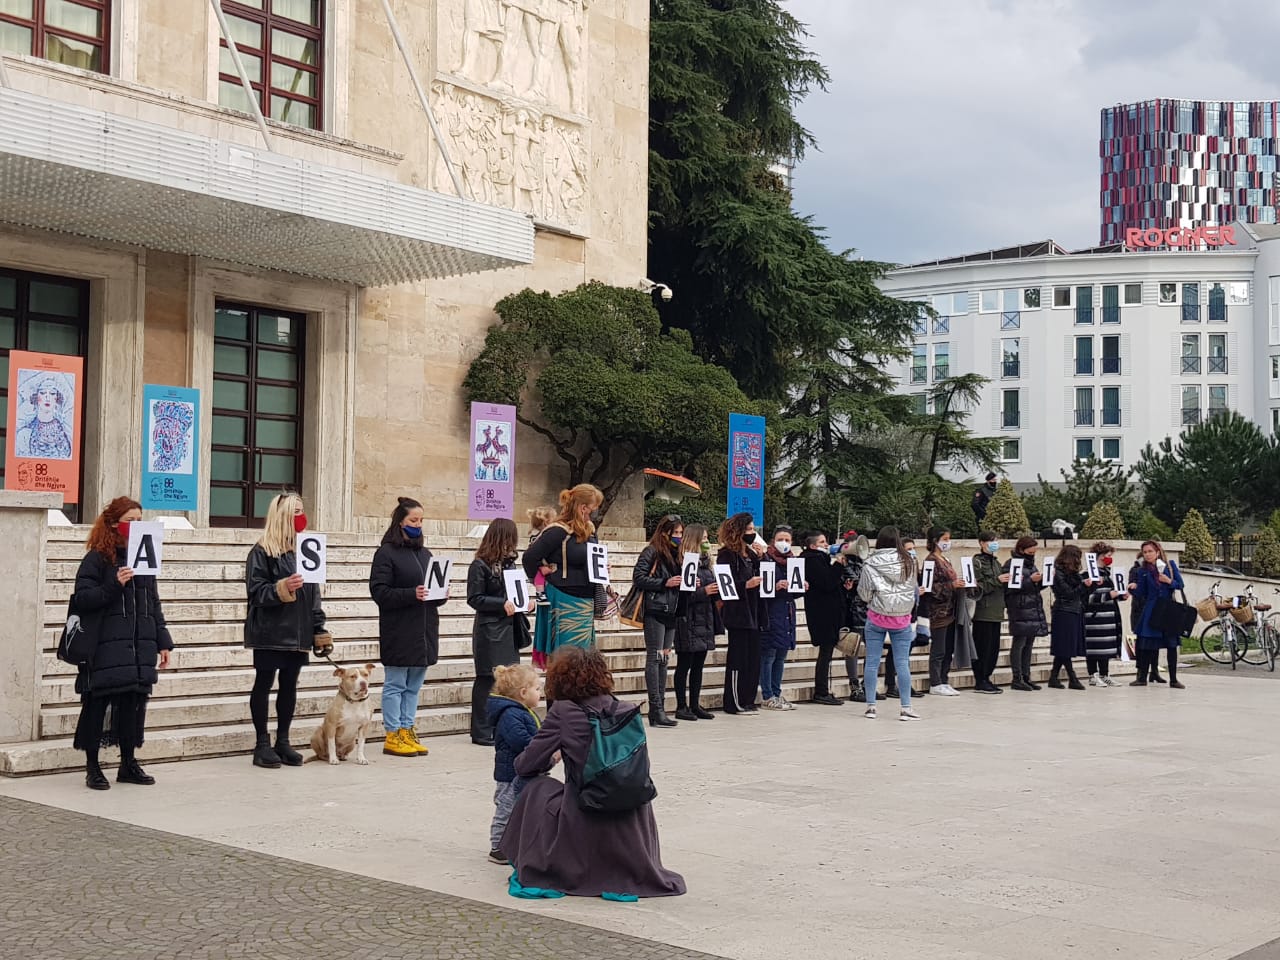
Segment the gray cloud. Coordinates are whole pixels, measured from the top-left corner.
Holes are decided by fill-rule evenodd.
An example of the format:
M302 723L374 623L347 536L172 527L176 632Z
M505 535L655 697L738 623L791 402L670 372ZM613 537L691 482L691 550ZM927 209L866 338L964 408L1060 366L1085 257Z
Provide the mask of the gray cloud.
M796 169L795 205L827 229L833 249L855 248L868 258L908 262L1053 237L1070 248L1098 242L1099 111L1113 103L1164 97L1224 99L1280 99L1280 68L1270 47L1280 28L1280 5L1271 0L1228 0L1212 5L1190 0L822 0L783 0L785 6L811 30L810 47L832 73L828 92L810 94L797 111L820 144Z

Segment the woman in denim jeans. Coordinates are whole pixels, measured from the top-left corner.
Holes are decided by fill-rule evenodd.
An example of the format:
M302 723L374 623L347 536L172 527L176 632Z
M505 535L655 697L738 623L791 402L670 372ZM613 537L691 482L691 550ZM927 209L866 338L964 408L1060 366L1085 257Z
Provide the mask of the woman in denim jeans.
M914 631L911 625L911 614L916 602L917 589L914 560L902 546L900 534L896 527L886 526L879 531L874 551L865 563L858 586L859 596L869 604L864 634L866 649L865 676L871 678L866 685L867 705L864 716L869 719L876 719L876 679L886 635L890 642L897 673L902 678L910 678L910 652ZM911 691L909 681L899 684L900 720L911 721L921 719L911 706Z

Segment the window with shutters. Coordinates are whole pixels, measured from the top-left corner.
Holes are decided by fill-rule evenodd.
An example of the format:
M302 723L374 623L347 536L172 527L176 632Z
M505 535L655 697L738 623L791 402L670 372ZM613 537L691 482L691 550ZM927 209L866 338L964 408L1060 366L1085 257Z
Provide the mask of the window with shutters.
M1003 338L1001 342L1001 377L1006 378L1018 378L1021 372L1020 367L1020 338Z
M1208 353L1207 360L1208 368L1207 373L1228 374L1228 364L1226 344L1227 338L1225 334L1209 334L1208 339Z
M1182 388L1181 411L1181 421L1184 426L1197 424L1201 422L1201 404L1200 387L1196 385L1187 385Z
M1020 439L1004 439L1001 445L1001 458L1002 462L1016 462L1020 461Z
M1089 336L1075 337L1075 356L1074 371L1076 376L1087 375L1092 375L1094 366L1093 357L1093 338Z
M1016 429L1020 427L1020 392L1016 389L1007 389L1002 391L1001 423L1003 429Z
M1107 461L1116 462L1121 461L1121 442L1120 438L1103 438L1102 443L1102 459Z
M1101 392L1102 396L1101 416L1102 426L1121 426L1121 418L1120 387L1104 387Z
M1184 374L1195 373L1201 373L1200 340L1200 334L1184 334L1181 338L1181 353L1180 372Z

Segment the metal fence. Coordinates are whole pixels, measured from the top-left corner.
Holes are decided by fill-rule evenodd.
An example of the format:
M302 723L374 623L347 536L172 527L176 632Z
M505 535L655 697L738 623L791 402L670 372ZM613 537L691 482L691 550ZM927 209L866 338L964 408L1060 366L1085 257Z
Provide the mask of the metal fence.
M1246 575L1253 575L1253 555L1259 538L1256 534L1215 541L1215 562L1235 569Z

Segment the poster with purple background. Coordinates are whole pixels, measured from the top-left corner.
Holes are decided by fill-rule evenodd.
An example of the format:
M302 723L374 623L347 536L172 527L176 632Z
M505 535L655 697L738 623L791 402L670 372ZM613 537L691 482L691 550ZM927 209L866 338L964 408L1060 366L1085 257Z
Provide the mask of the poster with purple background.
M514 519L514 467L516 410L515 406L481 403L471 404L470 434L472 450L470 464L469 495L469 519L492 519L498 517Z

